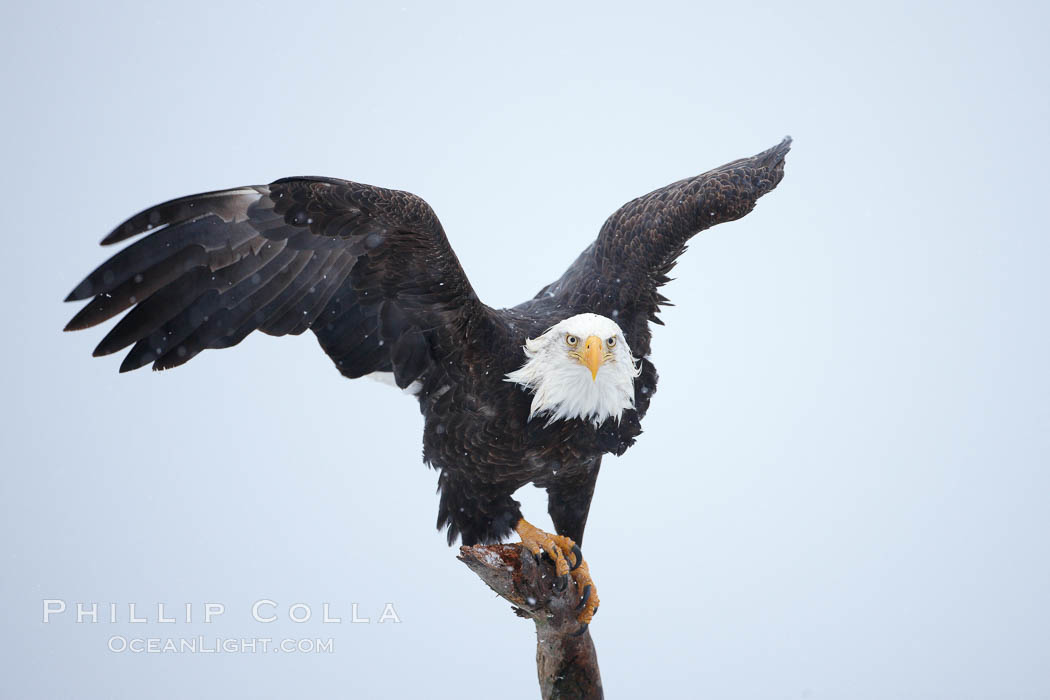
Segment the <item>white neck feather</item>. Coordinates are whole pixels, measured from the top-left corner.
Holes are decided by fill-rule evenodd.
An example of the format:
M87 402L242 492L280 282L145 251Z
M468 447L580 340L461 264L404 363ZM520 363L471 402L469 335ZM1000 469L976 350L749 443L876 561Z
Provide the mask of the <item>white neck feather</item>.
M577 418L599 425L608 418L620 419L624 411L634 407L634 380L640 372L620 329L611 319L593 314L582 314L563 321L536 338L526 340L524 348L526 363L519 369L506 375L506 381L517 383L534 394L529 417L546 416L548 425L558 420ZM571 356L565 340L566 335L571 335L581 342L592 335L604 339L616 336L617 341L614 347L608 349L609 357L593 378L590 370Z

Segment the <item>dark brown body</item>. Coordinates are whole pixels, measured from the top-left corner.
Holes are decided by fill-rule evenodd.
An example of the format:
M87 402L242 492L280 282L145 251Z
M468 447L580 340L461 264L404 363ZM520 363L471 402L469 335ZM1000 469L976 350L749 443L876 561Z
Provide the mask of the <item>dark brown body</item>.
M503 380L506 374L520 367L525 358L521 349L526 338L537 336L572 313L542 300L524 309L503 312L509 322L494 330L487 346L506 350L465 366L471 369L454 384L424 385L419 397L424 419L424 460L441 471L438 527L448 526L449 543L460 537L465 545L497 541L508 535L521 516L518 503L510 497L520 487L532 483L549 491L550 512L557 531L580 543L602 457L605 453L622 454L634 441L656 385L656 369L646 360L635 386L635 407L618 420L608 419L598 427L581 419L561 420L549 424L543 417L528 421L532 396L518 385Z

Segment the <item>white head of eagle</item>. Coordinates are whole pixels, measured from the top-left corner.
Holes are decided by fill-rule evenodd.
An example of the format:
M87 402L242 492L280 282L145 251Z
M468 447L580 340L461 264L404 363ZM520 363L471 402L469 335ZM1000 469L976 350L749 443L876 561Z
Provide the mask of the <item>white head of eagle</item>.
M610 318L591 313L584 313L565 319L535 338L526 339L524 347L526 362L521 368L506 375L506 381L514 382L534 393L529 419L546 414L549 424L557 420L579 418L597 426L611 416L618 421L624 411L634 407L634 380L640 373L640 363L636 363L620 327Z

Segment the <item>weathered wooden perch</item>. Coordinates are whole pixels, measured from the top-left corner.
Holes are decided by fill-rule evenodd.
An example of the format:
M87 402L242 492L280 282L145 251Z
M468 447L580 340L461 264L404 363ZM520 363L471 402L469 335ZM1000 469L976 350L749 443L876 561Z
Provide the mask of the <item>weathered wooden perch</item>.
M555 590L555 571L553 565L545 559L539 562L517 544L462 546L458 557L496 593L513 604L516 615L534 620L537 636L537 671L543 700L595 700L604 698L595 648L588 629L576 637L581 625L577 620L579 597L572 582L561 592Z

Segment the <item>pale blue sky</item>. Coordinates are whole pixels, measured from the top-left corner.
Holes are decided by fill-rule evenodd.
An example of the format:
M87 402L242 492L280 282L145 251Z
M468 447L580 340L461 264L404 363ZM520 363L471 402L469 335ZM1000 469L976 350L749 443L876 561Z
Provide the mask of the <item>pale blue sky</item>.
M118 359L89 357L104 331L59 332L76 309L59 301L105 255L96 242L125 217L169 197L299 174L330 175L413 191L432 203L479 294L493 306L517 303L560 274L620 203L660 186L795 136L784 182L749 217L697 237L666 292L674 302L652 344L661 384L637 447L604 465L588 527L587 553L603 602L593 628L608 697L827 698L1050 698L1050 485L1047 185L1050 129L1045 3L689 3L493 8L491 4L367 3L110 3L7 5L2 9L5 273L0 280L9 309L3 349L3 524L0 697L459 697L466 677L507 697L536 697L532 630L457 562L435 527L437 478L420 463L420 417L413 401L377 383L342 381L311 337L252 337L233 350L206 353L178 371L117 376ZM105 650L111 635L334 637L331 655L129 655ZM41 623L44 598L107 603L226 603L229 612L213 626ZM260 626L247 613L260 598L372 611L394 602L402 624ZM525 514L546 523L544 499L524 493Z

